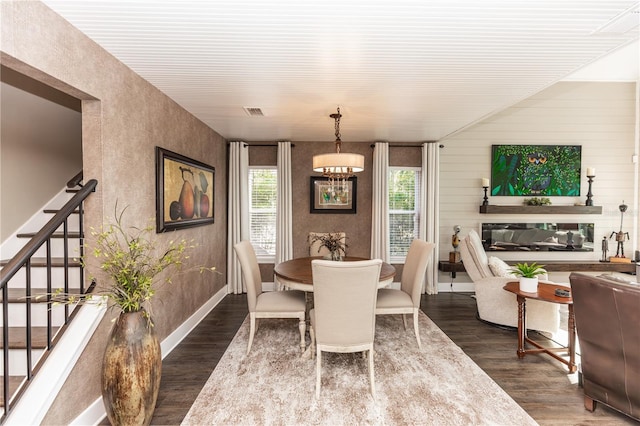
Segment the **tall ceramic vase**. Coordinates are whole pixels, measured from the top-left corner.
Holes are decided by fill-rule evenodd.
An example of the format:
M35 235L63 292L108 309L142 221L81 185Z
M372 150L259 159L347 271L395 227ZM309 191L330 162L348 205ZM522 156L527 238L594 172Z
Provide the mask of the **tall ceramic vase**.
M157 398L160 384L162 362L160 344L151 320L144 311L128 313L121 313L113 326L103 359L102 384L102 396L109 421L113 425L150 425Z

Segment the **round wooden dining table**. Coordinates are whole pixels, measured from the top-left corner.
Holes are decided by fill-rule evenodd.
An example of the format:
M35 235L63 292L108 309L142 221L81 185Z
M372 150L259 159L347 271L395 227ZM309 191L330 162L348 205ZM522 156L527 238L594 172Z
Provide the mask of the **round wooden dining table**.
M275 266L274 273L281 284L292 289L301 290L309 292L313 292L313 279L312 274L311 261L315 259L323 259L322 255L314 257L306 257L293 259L282 262ZM381 269L378 288L385 287L392 283L394 277L396 272L395 267L383 261ZM356 261L369 260L365 258L347 256L343 258L343 261Z

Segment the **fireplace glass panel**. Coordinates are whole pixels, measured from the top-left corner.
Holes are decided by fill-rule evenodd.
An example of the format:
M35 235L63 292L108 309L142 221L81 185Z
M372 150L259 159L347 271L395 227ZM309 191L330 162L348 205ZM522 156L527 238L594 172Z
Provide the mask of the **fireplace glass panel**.
M570 251L594 251L594 223L482 223L482 240L486 251L546 251L550 252L559 251L565 252Z

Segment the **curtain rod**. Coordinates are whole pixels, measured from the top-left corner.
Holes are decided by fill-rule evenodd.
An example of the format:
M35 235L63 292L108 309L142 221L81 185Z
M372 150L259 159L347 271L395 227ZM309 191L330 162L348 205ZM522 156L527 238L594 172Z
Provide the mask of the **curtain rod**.
M243 145L245 147L276 147L279 145L276 143L272 143L254 144L250 144L245 142ZM296 146L292 142L291 146L292 148Z
M389 148L393 148L397 147L402 148L421 148L423 143L436 143L439 141L426 141L419 144L395 144L389 143ZM373 148L375 147L375 144L371 144L370 147Z

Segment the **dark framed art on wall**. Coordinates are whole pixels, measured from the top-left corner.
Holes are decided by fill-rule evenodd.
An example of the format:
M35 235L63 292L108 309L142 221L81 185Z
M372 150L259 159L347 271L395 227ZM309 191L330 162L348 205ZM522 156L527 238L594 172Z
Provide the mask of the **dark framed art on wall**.
M345 180L339 179L332 180L326 177L310 176L310 213L355 214L357 202L357 180L355 176Z
M544 196L580 196L581 154L581 146L577 145L492 145L491 188L490 195L495 196L525 196L529 195Z
M211 166L160 147L156 147L156 216L157 232L204 225L214 223L214 189L215 169Z

